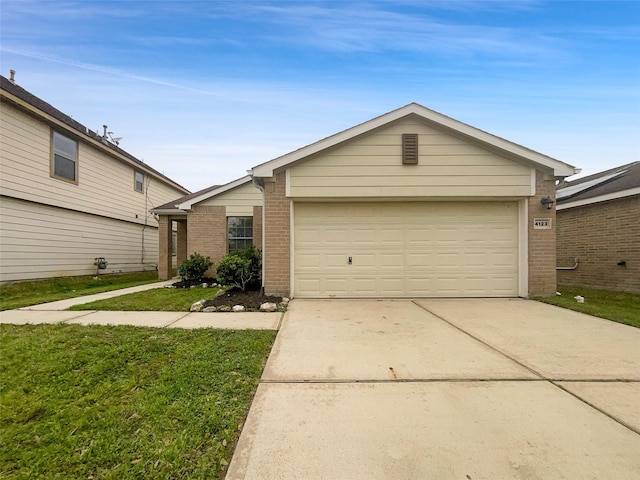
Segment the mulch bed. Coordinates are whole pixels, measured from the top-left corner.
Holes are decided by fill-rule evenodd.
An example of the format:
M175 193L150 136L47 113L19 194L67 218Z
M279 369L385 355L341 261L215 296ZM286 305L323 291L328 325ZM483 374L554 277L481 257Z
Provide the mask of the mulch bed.
M234 289L219 297L205 302L204 307L217 306L215 307L226 306L232 307L235 305L244 305L247 311L258 311L261 304L268 302L272 302L278 304L282 301L282 297L261 295L259 291L243 291Z
M186 289L190 288L192 286L200 286L204 283L211 285L216 282L216 279L210 278L204 278L198 281L190 280L185 279L174 283L171 286L175 288L179 288Z
M279 305L283 297L262 295L257 290L244 292L239 289L232 289L222 296L208 300L204 303L203 308L215 306L216 307L227 306L231 308L236 305L243 305L247 311L259 311L260 305L266 302L271 302ZM217 279L208 278L204 278L200 281L184 280L173 283L172 287L177 288L188 289L192 287L200 287L204 282L210 286L217 282Z

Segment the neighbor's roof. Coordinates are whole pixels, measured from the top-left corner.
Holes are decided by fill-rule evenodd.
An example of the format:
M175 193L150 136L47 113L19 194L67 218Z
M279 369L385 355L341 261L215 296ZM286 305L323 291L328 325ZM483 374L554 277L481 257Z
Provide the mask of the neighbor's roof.
M555 177L566 177L579 173L580 170L573 166L478 129L415 103L411 103L405 106L348 129L282 156L254 167L249 173L254 177L272 177L275 171L327 149L348 141L356 137L370 132L407 116L414 115L434 125L440 129L463 137L499 154L505 155L531 164L545 167L553 170Z
M94 147L99 148L124 161L157 178L183 192L188 193L189 190L164 175L111 142L107 141L103 141L103 137L80 123L43 100L24 89L5 77L0 75L0 87L4 99L21 106L20 101L21 101L38 110L43 114L44 120L48 116L60 123L70 131L76 133L79 137L87 139ZM17 103L15 99L19 99Z
M626 165L621 166L569 182L564 182L558 186L556 193L558 208L582 205L640 194L640 160Z

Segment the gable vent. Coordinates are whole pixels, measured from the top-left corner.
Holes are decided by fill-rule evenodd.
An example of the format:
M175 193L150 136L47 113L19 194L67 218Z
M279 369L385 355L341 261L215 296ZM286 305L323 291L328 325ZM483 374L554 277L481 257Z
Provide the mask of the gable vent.
M402 134L402 161L403 165L414 165L418 164L418 134Z

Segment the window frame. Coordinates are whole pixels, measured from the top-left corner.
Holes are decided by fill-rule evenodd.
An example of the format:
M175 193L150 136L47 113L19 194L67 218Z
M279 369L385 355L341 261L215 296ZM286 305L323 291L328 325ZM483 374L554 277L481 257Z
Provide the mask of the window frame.
M253 245L254 236L253 233L254 224L253 221L253 216L247 215L243 216L239 216L227 216L227 253L232 253L232 252L240 250L248 245ZM241 228L245 230L249 227L251 230L251 235L249 236L242 235L242 236L237 235L238 231L234 232L236 235L231 236L231 222L236 219L246 219L250 220L250 227L245 225L239 226L235 226L232 228ZM240 239L244 243L248 241L243 247L237 249L237 243ZM235 247L232 250L232 242Z
M72 184L78 185L79 181L79 142L71 136L63 134L59 131L52 129L51 134L50 177ZM74 178L72 179L63 175L56 173L56 157L58 156L74 163ZM74 158L70 157L67 152L65 152L56 149L56 135L73 143L74 147Z
M145 189L145 184L144 186L145 180L145 175L142 171L134 169L134 189L135 191L140 193L144 193ZM141 189L138 189L138 181L136 176L141 175L142 179L140 183L141 185Z

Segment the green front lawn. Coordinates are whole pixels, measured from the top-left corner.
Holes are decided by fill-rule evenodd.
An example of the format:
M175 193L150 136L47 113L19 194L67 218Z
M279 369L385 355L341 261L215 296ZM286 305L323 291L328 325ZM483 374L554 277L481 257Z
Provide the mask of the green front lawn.
M35 281L29 281L0 285L0 310L13 309L38 304L93 294L150 283L158 282L157 271L148 271L129 274L101 275L96 279L92 276L64 277Z
M640 328L640 295L628 293L594 289L585 287L559 286L558 290L562 296L539 297L533 298L535 300L618 322ZM579 295L585 298L584 303L578 303L574 297Z
M231 331L207 329L194 330L64 325L2 325L0 332L0 477L23 478L133 479L146 478L220 479L230 459L275 335L272 331Z
M198 287L191 289L183 289L163 288L153 289L142 292L132 293L111 298L73 306L68 310L97 310L120 311L181 311L188 312L192 304L203 299L213 299L220 288L205 288Z

